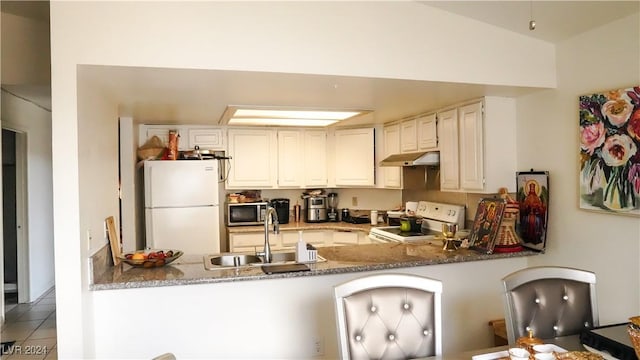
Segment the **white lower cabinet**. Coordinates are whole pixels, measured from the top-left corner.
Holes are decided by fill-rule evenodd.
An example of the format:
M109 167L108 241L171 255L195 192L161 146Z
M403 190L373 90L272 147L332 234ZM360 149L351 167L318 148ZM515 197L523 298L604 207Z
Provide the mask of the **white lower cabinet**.
M316 246L324 246L328 243L330 243L330 231L304 230L302 232L303 241L308 244ZM298 241L299 235L298 231L281 231L282 238L282 242L284 247L294 247Z
M358 245L358 232L348 231L335 231L333 234L333 240L332 245Z
M310 244L316 247L329 246L351 245L366 244L370 243L366 232L362 231L321 230L302 230L303 239L305 243ZM264 245L264 231L256 232L232 233L228 234L230 252L259 252L263 251ZM278 235L270 233L269 237L270 245L272 250L293 250L298 240L299 234L297 230L283 230Z
M333 239L332 246L346 245L350 245L367 244L371 243L370 239L368 238L368 234L362 231L342 231L338 230L333 232Z
M229 233L229 252L262 252L264 249L264 231L260 232L240 233ZM269 233L269 243L272 250L282 249L281 234Z

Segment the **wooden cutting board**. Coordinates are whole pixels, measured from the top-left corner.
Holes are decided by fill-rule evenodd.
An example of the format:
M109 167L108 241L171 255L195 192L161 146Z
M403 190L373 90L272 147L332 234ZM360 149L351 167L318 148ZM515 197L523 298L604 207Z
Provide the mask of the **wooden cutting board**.
M106 218L106 222L107 226L108 234L112 256L113 261L115 266L120 264L120 258L121 253L120 240L117 235L117 231L114 216L109 216L111 217Z

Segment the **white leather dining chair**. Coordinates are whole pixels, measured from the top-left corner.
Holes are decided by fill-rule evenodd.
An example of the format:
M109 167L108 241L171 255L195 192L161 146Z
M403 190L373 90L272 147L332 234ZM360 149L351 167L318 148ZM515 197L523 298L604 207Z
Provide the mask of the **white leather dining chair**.
M593 272L567 267L533 267L520 270L505 276L502 280L505 311L505 322L509 344L514 344L519 337L527 336L531 330L535 337L543 339L550 339L555 337L578 334L585 328L591 328L599 326L599 320L595 287L596 277Z
M335 303L337 322L340 359L404 359L440 355L442 351L442 330L441 307L442 281L405 274L382 274L362 277L335 286Z

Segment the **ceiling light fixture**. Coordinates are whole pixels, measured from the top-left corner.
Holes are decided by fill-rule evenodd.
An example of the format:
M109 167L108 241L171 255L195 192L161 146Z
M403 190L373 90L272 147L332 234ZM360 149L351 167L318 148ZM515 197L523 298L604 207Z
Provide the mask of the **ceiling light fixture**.
M533 4L533 0L530 0L530 13L529 30L531 31L535 30L536 26L536 22L533 18L533 9L532 11Z
M291 108L286 108L247 106L228 106L220 120L220 124L232 125L255 126L298 126L321 127L328 126L369 112L371 111L335 110L327 110Z

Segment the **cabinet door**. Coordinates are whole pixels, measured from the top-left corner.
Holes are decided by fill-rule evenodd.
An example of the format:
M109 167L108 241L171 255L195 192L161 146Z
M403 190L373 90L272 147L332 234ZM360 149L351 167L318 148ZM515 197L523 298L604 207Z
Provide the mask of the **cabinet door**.
M169 131L172 130L177 131L179 136L178 141L178 150L188 150L188 142L185 138L185 130L182 128L174 126L166 125L163 126L159 125L150 126L146 125L142 125L140 135L140 146L144 145L143 144L154 136L157 136L162 142L165 147L167 147L169 142Z
M276 186L277 172L277 143L275 130L253 129L228 129L229 154L231 158L228 178L227 183L227 188L268 188Z
M457 109L452 109L438 114L438 133L440 137L440 177L442 190L455 190L459 189L459 165L458 130L458 122Z
M327 186L327 135L325 130L304 130L304 159L303 164L298 163L296 167L300 168L302 164L304 167L304 187L321 186Z
M302 146L301 141L301 131L292 130L290 131L279 130L277 135L278 139L278 185L281 187L298 187L302 185L302 173L300 169L302 162L302 155L301 151Z
M350 231L333 231L333 246L344 245L354 245L358 244L359 236L358 232Z
M401 123L401 149L402 153L416 152L418 150L417 135L417 123L415 118L411 120L406 120Z
M385 158L391 155L400 153L400 125L397 124L384 127L383 132L383 149ZM402 167L383 167L383 174L384 176L383 181L384 187L393 188L400 188L402 184Z
M257 235L253 233L247 233L245 234L229 234L229 251L232 252L250 252L250 251L254 252L260 250L257 248L264 245L264 238Z
M464 190L483 190L484 186L484 166L483 161L484 157L483 148L483 125L482 102L479 102L461 107L458 111L459 124L460 169L460 187Z
M302 232L303 241L308 244L311 244L315 246L322 246L326 245L326 231L313 231L307 230ZM285 247L295 247L298 240L299 234L297 231L281 231L282 239L282 245Z
M193 149L197 146L201 149L221 150L225 150L224 132L222 128L214 128L210 129L188 129L188 148Z
M229 239L229 251L232 252L253 252L252 253L264 251L264 232L253 232L249 233L230 233L228 237ZM282 249L281 240L281 235L279 234L269 233L269 241L271 250Z
M374 151L374 128L364 128L360 129L336 130L335 133L335 179L336 186L375 186Z
M417 119L418 148L418 150L425 150L436 149L438 146L436 119L436 114L431 114Z

